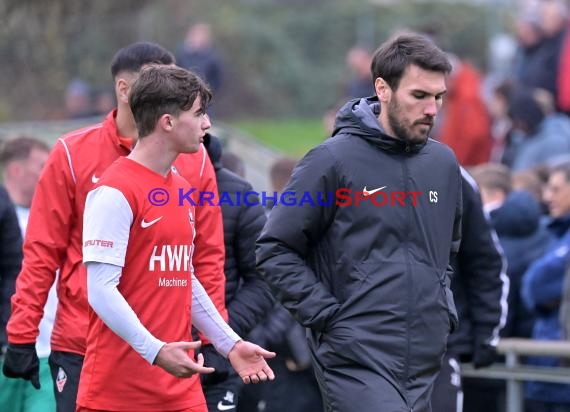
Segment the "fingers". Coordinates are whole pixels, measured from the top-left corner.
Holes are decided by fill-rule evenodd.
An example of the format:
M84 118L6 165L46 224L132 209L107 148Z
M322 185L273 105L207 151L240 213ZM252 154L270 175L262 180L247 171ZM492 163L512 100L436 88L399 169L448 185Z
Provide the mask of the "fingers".
M267 359L273 358L277 355L276 354L275 352L271 352L266 350L261 347L258 346L257 350L256 348L256 354L263 357Z
M197 356L197 361L198 365L203 366L204 364L204 357L202 353L199 353Z
M243 382L246 384L252 383L253 384L270 380L274 380L275 376L272 370L268 365L260 371L256 373L247 375L248 374L241 375Z
M192 369L193 373L208 374L215 372L215 368L211 367L204 366L204 357L202 354L198 354L197 359L197 361L191 361L191 364L190 369Z
M215 369L211 367L198 366L194 368L194 373L205 374L209 374L215 372Z
M180 367L180 368L174 375L179 378L188 378L196 374L209 374L215 372L215 368L202 366L196 363L192 362L191 364L185 365Z
M194 341L192 342L176 342L176 345L182 349L187 350L194 350L200 348L201 344L201 341Z
M261 371L257 373L257 375L259 379L259 381L267 381L268 377L265 373L264 371Z
M271 368L270 368L268 364L267 366L263 368L263 371L265 375L266 375L269 380L273 380L275 379L275 375Z

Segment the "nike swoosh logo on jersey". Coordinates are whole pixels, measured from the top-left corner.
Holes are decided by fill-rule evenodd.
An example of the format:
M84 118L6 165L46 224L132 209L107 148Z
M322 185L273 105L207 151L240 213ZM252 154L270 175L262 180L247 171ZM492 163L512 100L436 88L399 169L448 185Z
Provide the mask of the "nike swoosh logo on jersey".
M376 189L371 190L367 190L366 185L363 190L364 196L370 196L377 192L382 190L386 188L388 186L384 186Z
M218 410L223 411L234 409L236 408L236 405L225 405L221 402L223 401L219 401L217 405Z
M143 219L141 222L141 226L144 230L145 229L151 226L157 222L162 219L163 216L161 216L151 221L147 222Z
M93 174L91 179L93 184L99 183L97 182L101 179L99 178L94 174Z

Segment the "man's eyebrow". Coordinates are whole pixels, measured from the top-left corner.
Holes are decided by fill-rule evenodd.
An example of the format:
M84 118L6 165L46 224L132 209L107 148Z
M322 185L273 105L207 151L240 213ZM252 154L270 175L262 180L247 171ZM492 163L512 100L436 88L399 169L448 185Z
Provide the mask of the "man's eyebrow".
M439 92L434 94L422 89L413 89L409 92L413 94L418 93L419 93L432 96L442 96L447 93L447 89L445 89Z

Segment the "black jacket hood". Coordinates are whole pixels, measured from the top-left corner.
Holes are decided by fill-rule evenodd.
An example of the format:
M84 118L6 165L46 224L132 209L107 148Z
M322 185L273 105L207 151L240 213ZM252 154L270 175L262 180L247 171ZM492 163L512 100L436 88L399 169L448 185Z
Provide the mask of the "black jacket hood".
M395 153L414 153L418 152L424 147L426 143L411 143L386 135L378 120L380 109L380 104L376 95L371 97L354 99L346 103L338 112L335 122L335 127L332 136L340 134L350 134L355 135L365 140L371 144L383 150Z

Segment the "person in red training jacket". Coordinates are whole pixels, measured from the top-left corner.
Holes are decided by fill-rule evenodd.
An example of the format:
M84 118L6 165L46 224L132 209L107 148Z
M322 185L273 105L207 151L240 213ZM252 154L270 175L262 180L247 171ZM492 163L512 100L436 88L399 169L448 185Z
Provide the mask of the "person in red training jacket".
M12 313L7 326L8 346L3 367L5 376L34 380L39 368L35 346L39 324L49 289L56 281L59 301L51 342L52 352L49 359L58 412L75 411L78 383L85 352L88 321L88 306L86 288L86 271L82 261L82 238L84 206L87 194L98 182L102 174L115 160L130 153L138 135L134 119L128 103L130 89L142 67L151 63L174 65L174 56L156 43L138 42L119 50L114 57L111 65L118 105L102 122L67 134L59 139L52 150L39 181L31 208L28 229L24 243L24 260L22 270L17 279L16 292L12 299ZM225 281L223 270L225 256L221 211L214 197L213 203L196 208L196 248L193 258L195 273L223 318L227 321L224 297ZM180 155L173 165L197 192L206 191L217 195L215 172L205 149L202 145L196 153Z
M453 70L449 78L445 104L437 136L438 140L452 148L460 164L465 167L474 166L489 161L492 145L490 116L481 95L481 78L476 69L468 63L457 58L452 58Z

